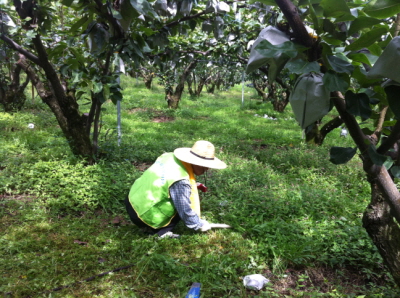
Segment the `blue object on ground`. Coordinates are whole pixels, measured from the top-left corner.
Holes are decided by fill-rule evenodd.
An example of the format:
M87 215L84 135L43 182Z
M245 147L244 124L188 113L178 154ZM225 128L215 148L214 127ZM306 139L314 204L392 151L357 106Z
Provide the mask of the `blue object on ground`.
M200 297L200 293L201 283L193 283L189 291L186 296L186 298L198 298Z

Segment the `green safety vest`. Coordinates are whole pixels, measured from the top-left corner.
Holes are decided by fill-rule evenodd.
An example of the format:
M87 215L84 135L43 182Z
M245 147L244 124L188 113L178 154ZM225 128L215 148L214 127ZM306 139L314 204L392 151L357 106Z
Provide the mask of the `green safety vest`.
M168 225L176 214L176 210L170 197L169 188L174 182L184 179L189 179L189 174L182 162L175 157L173 153L163 153L156 161L153 165L144 172L142 176L135 181L130 190L129 195L129 200L133 208L141 220L152 228L157 229ZM198 199L197 187L195 192ZM193 186L192 193L193 195Z

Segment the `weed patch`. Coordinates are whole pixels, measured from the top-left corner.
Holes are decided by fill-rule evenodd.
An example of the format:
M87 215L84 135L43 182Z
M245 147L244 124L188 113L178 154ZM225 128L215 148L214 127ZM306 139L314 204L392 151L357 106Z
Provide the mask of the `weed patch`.
M355 159L344 165L336 166L328 162L331 145L347 147L352 145L348 138L340 138L340 131L333 131L322 146L316 147L306 143L289 107L282 113L275 113L271 105L250 97L255 93L247 87L243 104L240 86L194 99L185 93L177 110L167 110L162 88L156 84L148 91L140 81L122 78L124 97L121 116L122 138L118 144L116 107L110 102L104 103L99 149L102 157L96 165L88 167L83 161L73 156L51 113L44 104L29 102L22 111L11 115L0 111L0 294L13 297L35 296L40 297L184 297L193 282L202 283L202 297L398 297L400 293L385 268L378 252L362 226L362 215L370 200L370 190L359 161ZM228 164L228 168L220 171L210 170L206 176L200 176L198 181L206 184L209 190L201 195L202 214L207 221L231 224L232 229L211 231L203 234L187 229L181 222L176 229L180 239L158 239L148 236L130 222L122 203L131 185L154 161L159 155L179 147L190 147L196 140L210 140L216 146L216 155ZM271 280L264 289L258 292L244 289L243 276L258 273ZM272 115L276 120L266 119L263 115ZM30 122L35 124L33 130L27 126Z

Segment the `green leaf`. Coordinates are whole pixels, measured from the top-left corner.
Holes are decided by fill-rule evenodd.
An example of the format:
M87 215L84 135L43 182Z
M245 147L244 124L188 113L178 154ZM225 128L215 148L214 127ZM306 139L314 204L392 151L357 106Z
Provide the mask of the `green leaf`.
M79 100L82 96L83 95L86 93L85 91L82 90L78 91L75 95L76 99Z
M335 18L335 21L338 22L346 22L355 20L357 18L354 15L350 14L342 14L344 15Z
M110 86L108 84L104 84L103 87L103 96L106 101L109 98L110 94Z
M346 73L350 75L353 71L354 70L354 66L348 62L336 56L328 56L327 58L330 64L333 69L334 70L339 73Z
M349 15L351 16L350 10L345 0L322 0L319 5L323 8L325 17L334 17L336 18L345 15Z
M96 94L102 91L103 87L103 84L100 82L95 82L97 81L93 82L93 92Z
M95 95L97 98L102 104L106 102L106 98L104 98L104 96L103 92L98 92L100 93L96 93Z
M140 14L142 14L149 17L156 17L157 15L150 4L145 0L130 0L130 3L133 8Z
M116 88L111 88L110 91L111 91L110 98L115 105L117 102L118 101L122 101L123 97L122 93Z
M126 1L121 1L121 7L120 11L121 15L125 21L130 22L133 18L137 18L139 15L139 14L132 6L130 2L125 0Z
M375 83L377 83L381 81L380 79L368 79L366 76L367 73L366 72L364 68L360 67L356 67L352 74L352 77L355 78L360 86L365 88L369 87Z
M367 94L363 93L354 93L350 90L348 90L345 94L346 106L346 110L351 114L355 116L360 116L362 120L366 120L366 119L370 118L371 112L371 108L369 104L369 98Z
M290 41L287 41L281 44L276 45L272 45L271 43L266 40L262 40L256 47L255 49L266 58L274 58L284 54L292 58L296 57L298 53L298 51L294 43Z
M372 65L368 58L365 54L361 53L350 53L348 56L348 58L354 61L360 62L366 64L370 66L372 66Z
M394 16L399 13L400 13L400 2L397 0L371 0L365 7L363 11L368 15L372 17L380 18L382 19Z
M366 135L370 135L374 133L374 131L373 131L367 127L365 127L360 130Z
M140 26L139 29L141 33L142 31L145 35L150 36L156 33L156 31L154 31L150 28L144 27L145 26ZM133 37L133 34L132 35Z
M377 84L373 86L373 91L375 92L374 97L378 98L379 99L381 104L384 105L389 105L388 101L387 100L387 96L385 91L383 87ZM389 109L386 116L390 118L393 118L394 116L393 112L390 110Z
M394 163L391 157L382 155L377 153L376 150L377 149L373 146L371 144L368 148L368 153L371 159L374 164L379 166L383 166L387 169L389 169L393 164Z
M393 126L398 122L396 120L393 120L389 121L384 121L383 126Z
M313 61L315 62L309 62L302 59L296 59L288 62L285 67L291 72L297 74L301 74L313 72L320 72L320 67L318 63L319 62Z
M66 6L70 7L72 4L74 0L62 0L61 3Z
M323 83L326 88L331 92L338 91L345 93L347 89L348 89L350 84L349 83L348 76L342 75L340 75L330 70L330 71L326 72L323 77Z
M60 67L60 72L63 76L67 76L68 74L69 65L67 64L65 64Z
M353 51L360 50L360 49L368 47L381 38L381 36L387 33L387 29L382 27L377 28L373 29L372 30L363 34L357 39L352 43L346 47L345 51Z
M400 119L400 86L394 85L390 85L384 89L386 94L389 105L396 118L396 119Z
M320 0L299 0L298 6L302 6L312 4L319 4L320 2Z
M188 22L190 29L193 30L196 28L197 24L196 20L190 19Z
M313 5L312 4L310 0L309 2L308 11L311 16L312 22L313 20L314 29L316 30L317 34L321 34L321 28L320 23Z
M375 25L381 23L381 20L378 19L365 16L360 16L352 22L348 31L348 35L350 36L365 28L371 28Z
M48 50L48 55L49 59L51 59L57 55L61 55L66 48L67 48L67 44L63 42L62 42L58 44L58 45L51 49L50 47Z
M356 154L357 148L353 148L349 147L346 148L342 147L331 147L330 152L330 160L332 163L337 165L346 163L351 160L354 155Z
M370 51L372 55L379 56L381 55L383 51L381 47L377 44L376 43L372 44L372 45L368 47L369 52Z
M69 31L71 32L75 32L76 31L80 28L89 20L88 15L87 17L86 15L82 17L79 21L72 25Z
M75 57L77 61L83 65L85 63L85 59L78 50L72 47L69 47L69 49L71 52Z
M74 75L73 83L79 83L81 81L82 77L82 72L75 72Z
M344 42L340 40L332 37L330 36L323 36L322 38L326 43L337 46L341 46L343 43Z
M400 166L394 166L390 168L390 171L392 175L396 178L400 178Z

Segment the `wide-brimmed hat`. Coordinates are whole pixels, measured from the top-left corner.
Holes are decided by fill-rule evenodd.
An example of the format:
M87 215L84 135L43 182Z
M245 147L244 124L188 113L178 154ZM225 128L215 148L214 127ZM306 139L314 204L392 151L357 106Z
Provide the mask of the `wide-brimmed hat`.
M223 169L227 167L225 163L216 157L215 156L215 149L213 144L207 141L198 141L194 144L192 148L178 148L174 150L174 154L178 159L188 163L214 169Z

